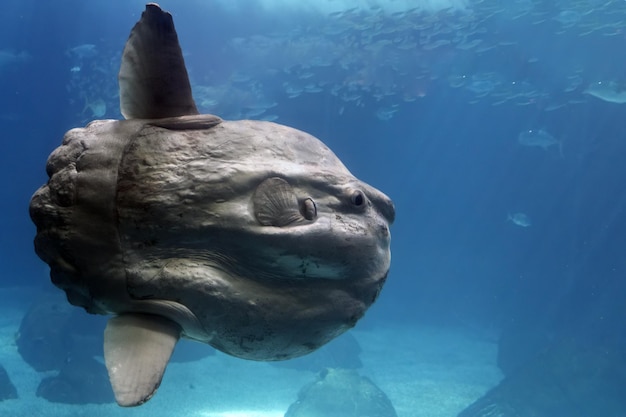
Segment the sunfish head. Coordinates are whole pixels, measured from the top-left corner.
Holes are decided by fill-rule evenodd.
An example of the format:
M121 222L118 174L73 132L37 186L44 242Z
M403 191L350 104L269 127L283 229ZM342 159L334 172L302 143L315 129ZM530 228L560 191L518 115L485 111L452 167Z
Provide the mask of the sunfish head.
M270 270L274 278L298 279L303 281L326 280L337 280L352 282L369 279L380 279L386 275L389 267L389 226L394 218L394 208L390 199L378 190L352 177L334 175L329 172L325 177L297 178L271 177L260 183L255 190L252 198L254 214L259 225L251 231L266 243L258 246L262 255L254 261L267 274Z
M196 319L180 321L176 316L167 316L180 323L187 337L206 342L227 353L249 359L274 360L298 356L315 349L354 325L376 299L386 278L390 263L390 227L395 215L393 203L386 195L354 177L328 147L311 135L289 127L264 121L223 121L212 128L192 131L154 126L142 128L132 147L127 147L119 174L116 210L125 258L133 263L129 277L129 287L133 298L175 301L185 306ZM150 161L149 169L137 168L146 159Z

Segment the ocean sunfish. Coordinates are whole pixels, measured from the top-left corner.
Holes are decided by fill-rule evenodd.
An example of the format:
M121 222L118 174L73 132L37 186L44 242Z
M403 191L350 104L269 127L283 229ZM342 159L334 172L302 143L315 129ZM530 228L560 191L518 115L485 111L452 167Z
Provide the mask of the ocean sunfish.
M35 251L50 267L51 282L65 291L69 302L92 313L112 315L104 334L104 358L116 399L121 406L137 406L149 400L157 390L176 342L183 337L206 343L227 354L247 359L266 361L284 360L310 353L354 326L378 297L390 268L390 228L395 216L394 204L384 193L354 177L332 151L318 139L297 129L266 121L225 121L214 115L198 114L171 14L151 2L133 29L124 49L119 75L121 112L127 120L97 120L66 133L62 145L53 151L46 165L49 181L35 192L30 203L30 215L37 228Z

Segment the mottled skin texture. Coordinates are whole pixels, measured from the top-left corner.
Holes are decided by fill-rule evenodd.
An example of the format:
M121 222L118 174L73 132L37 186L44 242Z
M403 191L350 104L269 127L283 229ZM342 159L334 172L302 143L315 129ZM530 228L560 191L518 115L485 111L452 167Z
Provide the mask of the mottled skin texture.
M52 281L67 292L69 301L94 313L107 314L141 312L161 315L181 325L183 335L209 344L231 355L258 360L281 360L310 352L353 326L379 294L390 266L389 227L394 217L394 207L387 196L353 177L340 161L322 142L303 132L270 122L252 121L224 122L212 115L160 120L96 121L84 128L70 130L49 159L47 169L50 181L36 192L31 202L31 215L37 227L36 251L50 265Z

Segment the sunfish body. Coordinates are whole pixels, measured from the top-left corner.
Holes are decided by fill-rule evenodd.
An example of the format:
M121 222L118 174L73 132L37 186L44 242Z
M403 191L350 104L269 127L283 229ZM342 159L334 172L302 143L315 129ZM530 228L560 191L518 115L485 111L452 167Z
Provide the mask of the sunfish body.
M38 255L50 265L52 282L66 292L69 301L93 313L114 315L105 330L104 359L118 404L125 406L141 405L155 393L176 342L182 336L209 344L226 353L252 360L282 360L310 353L353 326L377 298L390 268L390 226L396 213L389 197L354 177L323 142L299 130L266 121L224 121L215 115L198 115L171 15L149 3L126 43L119 76L121 111L127 120L101 120L67 133L61 146L50 155L47 166L49 181L34 194L30 206L31 217L38 228L34 246Z

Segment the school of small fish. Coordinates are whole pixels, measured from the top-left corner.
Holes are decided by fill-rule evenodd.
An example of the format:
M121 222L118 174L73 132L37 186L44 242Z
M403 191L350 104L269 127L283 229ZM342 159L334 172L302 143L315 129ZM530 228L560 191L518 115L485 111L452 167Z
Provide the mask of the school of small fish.
M611 69L609 56L603 65L595 68L586 51L612 51L611 45L623 34L626 26L626 2L615 0L514 0L503 2L498 0L428 1L417 2L363 2L342 10L338 5L331 11L313 9L272 30L239 36L230 36L224 32L223 47L217 52L192 50L187 59L197 103L202 112L221 114L228 119L248 118L266 120L278 120L281 108L293 100L306 100L316 95L326 95L333 104L332 109L338 117L355 108L364 109L381 121L393 119L413 102L448 90L472 104L532 106L547 112L600 100L612 104L626 102L626 82L620 68ZM100 51L97 44L88 43L68 47L70 78L67 89L76 99L77 108L84 118L104 110L107 116L116 117L118 110L115 84L92 81L115 79L102 73L115 72L116 59ZM194 67L209 65L211 77L194 79ZM538 46L529 41L536 32L546 36ZM198 68L197 73L208 73L204 68ZM210 64L219 60L219 67ZM271 13L281 13L276 7Z

